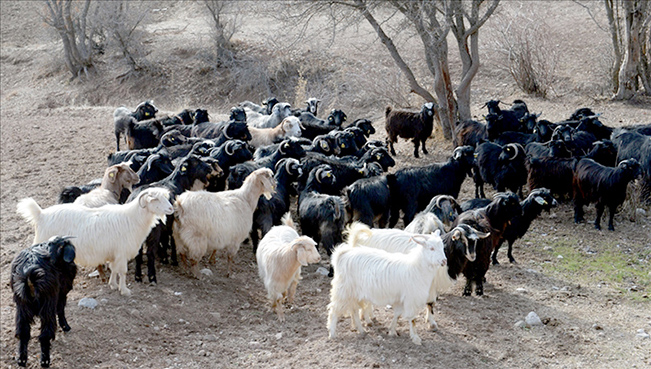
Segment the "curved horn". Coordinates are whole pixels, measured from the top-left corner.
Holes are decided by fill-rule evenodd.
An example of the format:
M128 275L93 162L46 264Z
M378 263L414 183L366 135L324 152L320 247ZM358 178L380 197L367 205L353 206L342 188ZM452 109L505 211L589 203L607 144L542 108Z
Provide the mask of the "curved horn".
M235 143L234 141L231 141L227 142L224 148L224 150L228 156L232 156L234 153L234 149Z
M234 138L230 136L229 137L228 131L227 133L229 127L232 125L228 124L226 125L225 125L222 131L224 135L227 139L231 140Z
M286 145L286 142L282 141L284 142L281 142L278 148L278 152L283 155L287 154L283 151L283 146Z
M147 205L143 205L142 201L146 194L145 193L141 193L139 198L138 201L140 207L145 208L146 206Z
M293 162L293 161L288 159L285 164L285 169L287 172L287 173L291 174L291 165Z
M513 147L514 151L514 152L513 156L508 160L514 160L519 154L519 149L517 145L513 144L508 144L507 146Z
M448 196L444 195L440 195L437 199L436 203L435 204L437 208L441 209L440 201L441 202L443 200L449 200Z
M457 160L461 156L462 146L455 148L452 155L453 159Z
M321 178L321 173L322 173L324 169L323 168L319 168L316 172L315 174L315 178L317 182L321 184L322 183Z

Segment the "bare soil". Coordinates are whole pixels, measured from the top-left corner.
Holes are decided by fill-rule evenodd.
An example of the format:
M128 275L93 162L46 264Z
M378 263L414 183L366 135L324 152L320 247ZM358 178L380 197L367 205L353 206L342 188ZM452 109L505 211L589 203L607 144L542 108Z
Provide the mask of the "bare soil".
M69 296L67 314L72 330L65 335L60 329L53 344L52 368L224 368L239 367L284 368L314 367L323 368L422 368L426 367L519 368L639 368L651 366L651 340L637 337L639 328L651 332L651 305L648 298L651 244L649 215L639 216L633 223L625 212L616 216L615 232L595 230L591 223L574 225L571 204L565 203L534 222L526 236L515 243L516 264L510 264L503 249L499 265L489 268L484 297L461 297L464 278L435 305L439 331L427 332L423 314L416 325L424 345L416 346L408 339L408 326L401 320L398 338L386 335L392 314L389 308L376 307L377 322L362 336L350 330L348 320L339 322L337 339L327 340L326 320L331 280L315 271L329 265L325 253L321 264L305 267L294 305L286 313L286 321L280 324L269 308L250 245L241 245L232 277L226 278L225 259L209 266L214 274L201 280L192 279L184 268L158 264L158 286L136 283L131 273L127 277L134 296L124 297L88 274L93 270L82 267ZM85 183L102 175L108 154L114 150L112 114L122 104L132 108L143 99L154 98L160 109L168 113L202 105L216 116L238 102L193 89L198 77L194 70L202 59L184 54L208 40L207 25L196 19L200 4L183 2L152 2L152 20L148 25L151 58L165 65L165 78L173 78L172 88L156 90L156 83L143 83L142 89L109 78L97 86L70 81L59 54L60 44L50 35L35 11L43 9L40 2L4 2L0 3L2 43L0 53L1 154L0 367L14 367L17 341L14 337L15 307L9 285L10 263L18 252L32 243L33 229L15 213L17 200L31 196L43 207L52 206L63 186ZM565 118L578 107L588 106L602 113L604 123L613 126L651 122L650 100L643 97L624 103L609 101L589 86L603 86L593 61L608 38L577 5L567 2L506 2L505 7L528 6L548 21L558 44L570 50L562 60L556 94L545 100L523 96L497 66L499 58L484 45L485 61L474 83L473 111L480 117L485 100L524 98L532 109L552 121ZM313 48L326 47L334 62L349 58L350 74L362 63L376 63L378 74L365 74L364 79L390 79L380 68L391 65L372 32L364 25L350 29L331 45L315 39ZM571 250L588 260L609 253L640 270L644 278L627 274L616 280L605 269L571 271L559 250ZM431 154L414 160L410 142L399 143L396 168L445 161L453 147L437 133L428 143ZM378 132L373 138L383 139L384 99L369 106L365 91L357 91L359 99L332 101L354 118L371 117ZM241 12L247 22L235 39L252 44L268 40L278 21L247 8ZM518 329L513 325L534 310L546 324L542 327ZM31 341L28 367L38 368L38 340ZM101 69L112 75L121 74L113 57L107 57ZM96 298L100 305L93 310L77 306L82 297ZM472 182L465 181L460 201L474 197ZM587 207L586 220L594 219L594 207ZM593 48L585 48L586 39L598 44ZM38 336L38 324L34 325L31 335Z

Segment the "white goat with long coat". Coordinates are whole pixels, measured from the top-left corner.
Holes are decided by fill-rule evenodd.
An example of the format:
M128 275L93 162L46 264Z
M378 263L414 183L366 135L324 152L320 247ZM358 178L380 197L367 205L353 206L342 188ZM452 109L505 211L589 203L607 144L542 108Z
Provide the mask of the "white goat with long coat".
M135 257L150 231L160 220L164 222L167 215L173 214L173 208L168 199L170 192L166 189L154 187L141 192L137 198L126 204L110 204L95 208L90 208L76 204L59 204L43 209L31 198L22 199L17 206L18 213L32 224L35 230L34 244L43 242L54 236L73 236L76 249L75 263L81 266L96 267L107 262L112 270L108 285L114 290L118 285L117 279L119 275L119 290L122 295L128 296L132 293L126 286L127 262Z
M282 301L286 296L288 304L292 304L298 283L301 278L301 266L306 266L310 263L316 263L320 261L320 256L316 248L316 242L308 236L300 236L297 232L290 213L286 213L282 220L282 225L272 227L260 242L256 254L259 275L265 286L272 307L276 312L280 321L284 321L284 310Z
M173 234L181 259L190 267L193 274L196 278L200 278L199 267L198 263L205 254L211 253L211 262L214 261L214 255L219 250L225 250L228 258L228 276L231 272L233 260L242 242L248 237L252 227L253 215L262 194L269 200L275 191L276 183L271 170L267 168L261 168L251 173L240 188L216 193L204 191L191 191L185 192L178 196L175 202L175 221L173 225Z
M370 231L366 230L350 237L350 243L345 243L337 247L332 255L331 260L334 270L331 292L331 300L328 306L328 320L329 338L335 338L337 320L340 315L349 313L359 333L364 333L358 312L369 304L380 305L392 305L394 309L394 317L389 330L389 335L396 335L397 318L402 316L409 321L410 337L415 344L420 345L422 341L415 331L414 322L419 310L429 301L429 293L432 282L441 267L446 265L444 246L438 231L431 235L413 235L411 239L418 245L407 253L391 253L380 249L364 246L359 246L362 235L370 236Z

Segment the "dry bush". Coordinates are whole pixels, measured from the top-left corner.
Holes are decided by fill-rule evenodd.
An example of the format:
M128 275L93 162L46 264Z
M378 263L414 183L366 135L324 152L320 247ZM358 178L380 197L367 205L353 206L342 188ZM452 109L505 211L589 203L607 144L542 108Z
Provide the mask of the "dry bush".
M528 94L544 98L551 92L556 81L556 68L559 56L556 46L552 44L551 28L545 23L544 19L529 12L524 9L518 9L520 11L511 13L507 12L497 16L497 29L495 37L490 38L494 47L504 58L503 68L507 70L514 80L519 89Z

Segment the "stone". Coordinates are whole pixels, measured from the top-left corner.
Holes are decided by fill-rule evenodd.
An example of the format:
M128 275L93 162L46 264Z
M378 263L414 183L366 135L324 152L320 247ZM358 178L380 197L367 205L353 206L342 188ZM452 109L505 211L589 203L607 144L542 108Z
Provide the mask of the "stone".
M316 271L317 274L323 275L325 276L329 274L329 272L326 268L322 267L319 267Z
M531 327L539 326L543 326L543 324L540 318L536 313L532 311L532 312L529 313L525 319L526 324Z
M212 276L213 274L213 273L210 269L206 268L205 268L201 270L200 269L200 273L207 276Z
M98 302L94 298L84 297L78 302L78 306L81 307L87 308L94 309L98 306Z

